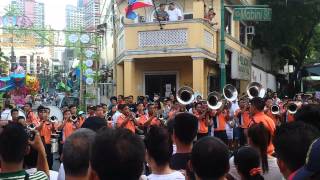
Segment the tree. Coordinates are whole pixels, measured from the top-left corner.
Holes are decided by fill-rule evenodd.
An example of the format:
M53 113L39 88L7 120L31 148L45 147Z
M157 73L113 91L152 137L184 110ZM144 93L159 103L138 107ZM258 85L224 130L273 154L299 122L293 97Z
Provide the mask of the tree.
M3 72L4 73L7 71L9 66L8 65L9 58L6 56L4 54L1 49L0 47L0 76Z
M273 64L277 64L281 67L288 62L295 66L295 71L292 76L295 81L298 73L301 69L303 64L312 57L316 57L320 46L318 36L320 37L320 32L318 25L320 22L320 1L308 0L260 0L258 4L268 4L272 9L272 22L261 22L256 24L256 35L253 41L254 48L262 49L267 49L271 54L273 58ZM297 80L295 83L298 91L299 84Z

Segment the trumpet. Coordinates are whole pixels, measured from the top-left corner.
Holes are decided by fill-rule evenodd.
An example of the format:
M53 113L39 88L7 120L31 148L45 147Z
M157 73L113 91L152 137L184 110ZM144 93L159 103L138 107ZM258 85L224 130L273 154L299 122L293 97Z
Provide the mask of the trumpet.
M78 117L76 115L72 115L70 119L73 123L74 121L74 123L78 121Z
M289 103L287 107L287 111L291 114L295 114L297 112L298 108L298 106L294 103Z
M277 105L273 105L271 108L271 113L275 115L280 113L280 107Z
M253 99L254 97L258 97L263 98L265 96L266 92L266 91L262 86L260 83L256 82L253 82L249 83L246 89L248 97L250 98L248 99Z
M55 116L51 116L49 119L50 122L52 123L56 123L58 120L59 119Z

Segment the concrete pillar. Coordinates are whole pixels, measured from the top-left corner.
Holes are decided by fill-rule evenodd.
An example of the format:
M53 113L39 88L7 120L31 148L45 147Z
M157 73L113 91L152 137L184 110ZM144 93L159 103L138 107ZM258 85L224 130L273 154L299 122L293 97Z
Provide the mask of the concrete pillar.
M193 18L196 19L200 18L203 19L204 17L204 1L194 0L193 3Z
M136 93L135 84L136 86L135 79L135 65L133 59L126 59L128 60L124 60L124 96L134 95L132 96L136 97Z
M122 64L117 64L116 67L117 68L116 73L117 73L116 76L116 95L115 93L116 97L118 95L123 95L124 91L124 65Z
M201 57L192 57L193 59L193 88L194 92L198 92L199 93L203 96L205 97L208 95L204 94L206 92L205 87L206 78L205 75L205 68L204 70L205 62L205 58Z

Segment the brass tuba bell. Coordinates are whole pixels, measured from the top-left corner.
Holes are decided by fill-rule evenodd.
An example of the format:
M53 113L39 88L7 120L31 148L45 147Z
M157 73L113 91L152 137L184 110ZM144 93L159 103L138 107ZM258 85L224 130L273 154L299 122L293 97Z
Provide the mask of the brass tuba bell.
M187 86L183 86L185 87L180 88L177 93L177 100L180 104L187 105L193 103L193 102L195 99L195 97L193 89Z
M264 97L266 92L265 90L260 83L256 82L252 82L250 83L249 83L246 89L249 99L253 99L254 97L258 97L262 98Z

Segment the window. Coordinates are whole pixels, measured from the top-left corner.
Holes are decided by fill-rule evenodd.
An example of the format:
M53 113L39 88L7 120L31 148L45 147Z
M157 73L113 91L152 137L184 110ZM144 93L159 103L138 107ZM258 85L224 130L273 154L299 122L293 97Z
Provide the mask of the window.
M226 33L230 34L231 36L232 28L232 16L231 12L227 9L225 9L225 18L224 16L225 20L225 29Z
M244 23L240 22L240 32L239 37L240 35L239 39L241 43L247 45L246 40L246 25Z

